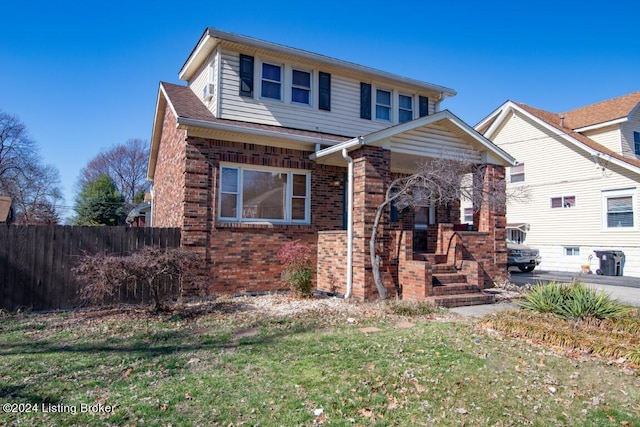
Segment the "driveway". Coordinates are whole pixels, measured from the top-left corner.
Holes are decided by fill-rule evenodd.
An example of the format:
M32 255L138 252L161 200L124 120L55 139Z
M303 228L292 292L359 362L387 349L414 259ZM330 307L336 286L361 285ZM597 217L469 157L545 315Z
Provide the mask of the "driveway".
M526 284L545 283L553 281L568 283L574 280L583 282L591 286L604 291L612 297L629 304L640 306L640 278L621 276L610 276L564 272L536 270L530 273L524 273L510 269L511 277L511 283L521 286Z

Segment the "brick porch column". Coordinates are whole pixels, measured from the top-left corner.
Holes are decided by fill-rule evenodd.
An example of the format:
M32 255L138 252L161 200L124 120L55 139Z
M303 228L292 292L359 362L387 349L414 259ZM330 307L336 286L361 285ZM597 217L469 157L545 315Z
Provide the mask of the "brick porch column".
M206 264L202 267L206 274L211 273L212 266L210 256L209 245L212 222L212 196L213 192L212 167L198 144L198 140L195 142L190 139L186 146L184 188L184 218L182 228L182 244L185 248L196 252L202 256ZM183 296L203 295L208 293L209 289L183 289Z
M353 215L354 225L353 260L353 297L360 299L370 299L378 296L373 279L370 257L369 243L377 206L384 201L386 187L390 177L390 151L377 147L366 146L350 154L354 159L354 211ZM381 227L378 234L380 243L384 244L384 235ZM383 259L381 263L388 264L388 260ZM394 295L389 288L389 296Z
M492 281L498 281L507 277L506 226L506 202L504 197L496 197L492 198L487 194L497 186L493 183L497 181L504 182L505 176L505 168L499 165L487 164L484 167L484 172L482 176L482 186L484 195L482 204L478 211L474 206L474 221L478 226L478 231L488 233L493 243L493 261L491 265L483 265L485 272Z

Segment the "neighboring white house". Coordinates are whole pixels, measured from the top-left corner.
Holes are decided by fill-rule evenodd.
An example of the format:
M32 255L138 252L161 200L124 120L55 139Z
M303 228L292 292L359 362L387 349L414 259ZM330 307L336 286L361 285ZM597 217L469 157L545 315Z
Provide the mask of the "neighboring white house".
M622 269L621 275L640 277L640 208L638 194L640 187L640 91L617 98L558 114L536 109L521 103L507 101L478 124L475 129L516 158L518 165L507 170L508 188L528 187L529 196L526 202L509 202L507 209L507 221L513 238L540 249L542 260L540 269L579 272L582 265L590 264L591 271L597 271L601 261L593 251L612 250L625 252L623 258L614 257Z

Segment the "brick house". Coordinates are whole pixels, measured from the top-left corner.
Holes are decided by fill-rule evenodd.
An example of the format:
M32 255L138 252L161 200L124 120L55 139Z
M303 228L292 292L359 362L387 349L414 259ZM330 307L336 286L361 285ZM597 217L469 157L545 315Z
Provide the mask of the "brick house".
M417 162L434 157L464 157L484 166L486 180L503 179L505 166L514 165L514 159L439 104L455 94L453 90L309 52L207 28L178 74L187 85L160 83L151 142L148 178L153 183L151 223L156 227L182 227L183 245L204 254L211 279L209 289L194 289L190 292L228 293L282 290L277 252L284 243L297 239L317 248L317 289L343 294L349 289L354 297L365 299L376 296L368 260L368 240L375 208L381 202L392 174L411 174ZM460 231L452 224L461 223L459 206L429 206L387 217L381 253L385 280L391 294L413 299L433 298L439 294L468 293L489 286L506 272L504 208L479 208L471 231Z

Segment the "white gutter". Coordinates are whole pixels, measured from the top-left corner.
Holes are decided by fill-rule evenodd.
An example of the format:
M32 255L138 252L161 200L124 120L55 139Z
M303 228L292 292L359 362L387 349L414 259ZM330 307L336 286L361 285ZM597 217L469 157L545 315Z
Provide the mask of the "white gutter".
M348 162L348 168L347 197L347 270L345 299L350 298L352 294L353 282L353 205L354 201L353 190L353 158L348 155L348 149L342 148L342 157Z
M322 157L327 156L331 154L342 152L343 148L349 150L353 148L364 144L364 137L360 136L341 143L337 143L327 148L317 151L313 153L309 156L310 159L315 161Z

